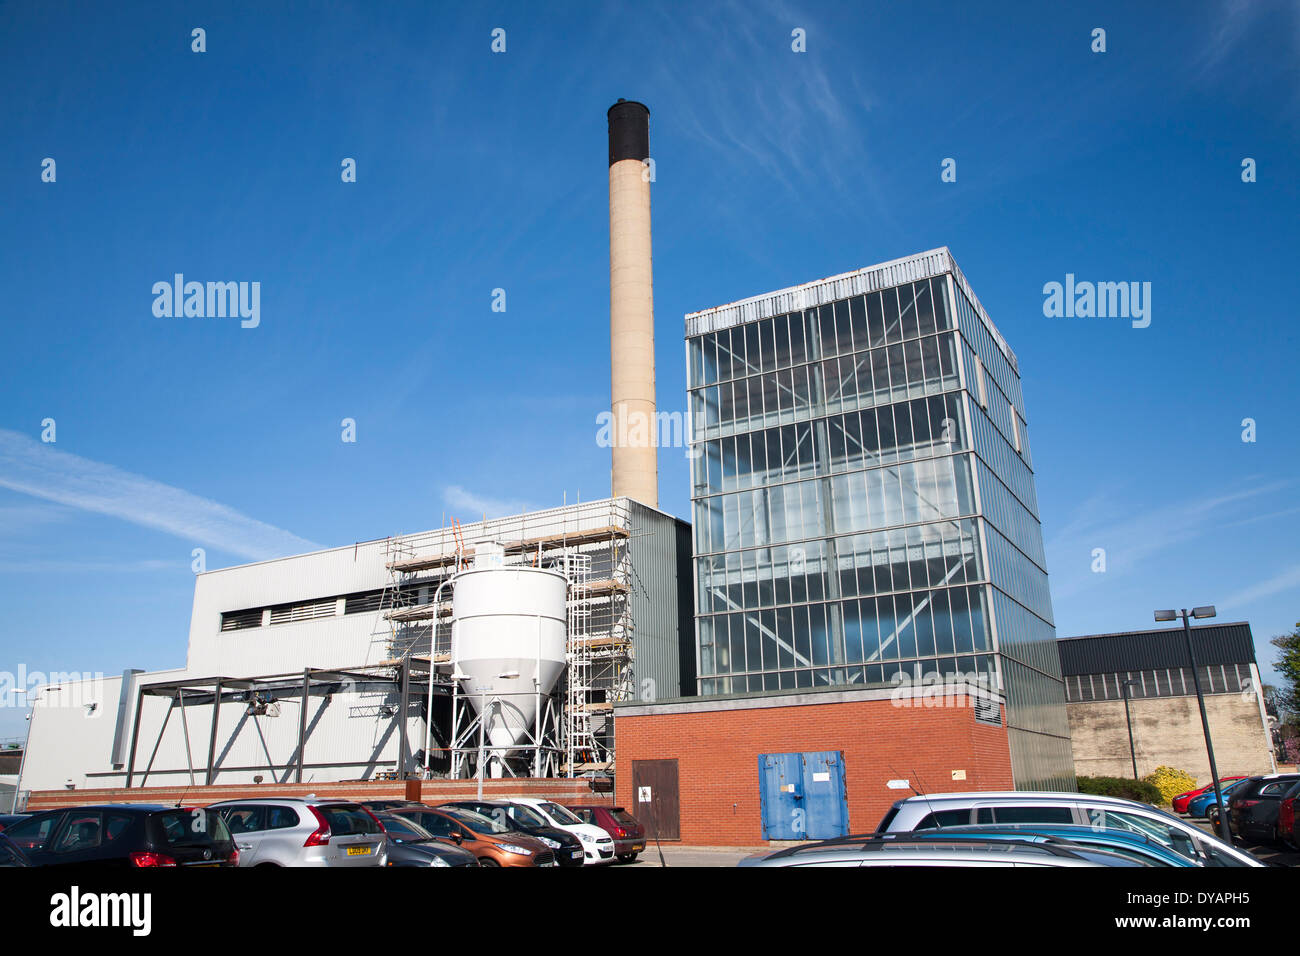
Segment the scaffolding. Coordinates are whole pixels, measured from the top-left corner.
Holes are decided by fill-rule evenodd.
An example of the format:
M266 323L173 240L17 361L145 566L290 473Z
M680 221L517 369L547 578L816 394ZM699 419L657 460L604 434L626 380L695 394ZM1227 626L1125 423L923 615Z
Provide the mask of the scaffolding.
M498 773L575 776L611 773L614 769L613 704L634 696L634 627L627 597L634 578L629 544L633 533L627 500L615 498L462 525L455 521L439 530L389 539L384 556L390 579L378 601L373 643L382 665L424 670L453 694L452 722L445 747L425 746L425 767L429 766L429 750L441 749L449 753L452 776L466 775L482 751L476 741L484 716L495 706L493 701L475 700L452 677L450 624L455 574L470 563L475 552L465 542L494 541L504 546L505 563L559 569L568 579L566 669L554 692L538 704L536 724L521 743L485 757Z

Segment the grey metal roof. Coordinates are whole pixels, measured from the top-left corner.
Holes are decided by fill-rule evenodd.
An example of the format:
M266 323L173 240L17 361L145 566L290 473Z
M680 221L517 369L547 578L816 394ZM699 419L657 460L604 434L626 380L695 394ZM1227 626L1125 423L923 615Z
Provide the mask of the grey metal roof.
M1148 670L1188 666L1187 653L1182 627L1168 629L1079 636L1057 640L1063 676ZM1243 664L1256 662L1253 638L1248 622L1195 626L1191 627L1193 648L1197 665Z
M910 282L951 273L957 286L968 300L998 347L1018 374L1018 361L971 287L947 246L938 248L845 273L761 294L723 305L685 314L686 338L777 315L827 304L834 301Z

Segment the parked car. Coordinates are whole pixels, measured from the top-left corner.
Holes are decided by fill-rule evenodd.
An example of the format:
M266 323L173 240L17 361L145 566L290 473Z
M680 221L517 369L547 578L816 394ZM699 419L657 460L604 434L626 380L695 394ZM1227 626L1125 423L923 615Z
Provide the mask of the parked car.
M1234 790L1231 797L1227 799L1229 827L1235 835L1246 841L1276 843L1280 838L1278 819L1281 801L1300 779L1300 774L1272 774L1252 778Z
M1187 813L1190 817L1210 819L1214 823L1211 813L1217 813L1218 807L1216 792L1212 788L1207 791L1189 800ZM1244 783L1250 778L1242 777L1225 786L1221 784L1221 791L1225 800L1229 799L1229 795L1238 787Z
M138 804L132 805L100 805L58 809L34 813L7 828L3 835L17 846L33 866L132 867L234 867L240 861L237 847L220 815L204 808Z
M31 863L21 849L7 837L0 833L0 868L30 867Z
M848 837L811 843L745 858L737 865L748 867L822 866L1015 867L1065 867L1142 866L1139 862L1102 852L1055 844L993 839L959 838L948 840L905 834Z
M413 820L402 818L390 813L379 813L377 817L383 826L387 837L387 866L392 867L436 867L479 866L478 859L468 850L439 840Z
M302 798L282 797L228 800L212 804L209 808L220 813L235 838L240 851L240 867L361 867L384 866L387 861L387 842L382 826L372 813L356 802L337 799L320 799L310 795Z
M611 835L599 826L586 822L566 808L552 801L539 798L516 798L512 802L527 806L545 818L550 825L574 834L582 844L585 865L611 864L615 857L615 842Z
M998 823L1055 824L1092 826L1133 830L1145 834L1196 863L1207 866L1265 866L1247 851L1224 842L1185 820L1151 806L1117 798L1064 792L1003 792L945 793L912 796L894 803L877 827L877 833L904 832L933 828Z
M1300 801L1300 783L1296 783L1284 797L1279 804L1278 824L1279 840L1285 845L1300 852L1300 828L1296 827L1297 806Z
M483 815L512 830L523 833L540 841L553 852L559 865L578 867L584 865L585 857L582 841L574 834L553 825L541 814L532 808L514 800L497 800L489 801L464 800L440 804L444 807L464 809Z
M1210 782L1201 787L1175 796L1172 801L1172 809L1177 813L1189 813L1189 804L1192 799L1207 793L1213 793L1214 783L1212 779ZM1241 775L1220 778L1220 787L1224 788L1230 783L1246 778Z
M0 814L0 832L2 832L9 826L28 818L29 814L24 813L22 814Z
M992 824L964 827L914 831L913 835L945 839L962 838L1016 840L1024 842L1049 843L1095 849L1129 858L1143 865L1184 868L1201 865L1143 834L1127 829L1071 825L1017 824Z
M421 805L415 801L391 799L393 800L378 800L358 801L359 804L374 813L386 812L399 807Z
M626 863L634 861L637 855L646 848L646 835L644 827L630 814L624 808L595 805L567 805L568 809L584 822L592 824L605 830L614 840L616 857L620 861Z
M555 854L538 840L474 812L448 806L430 807L419 806L398 808L390 812L397 816L414 820L436 837L467 849L477 857L481 866L504 867L556 866Z

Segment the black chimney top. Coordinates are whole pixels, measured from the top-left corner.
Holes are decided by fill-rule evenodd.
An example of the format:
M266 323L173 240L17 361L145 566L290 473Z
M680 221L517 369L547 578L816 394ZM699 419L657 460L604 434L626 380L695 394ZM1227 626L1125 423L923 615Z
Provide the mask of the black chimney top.
M623 159L646 160L649 156L648 109L644 104L620 98L607 112L608 124L609 162L610 166Z

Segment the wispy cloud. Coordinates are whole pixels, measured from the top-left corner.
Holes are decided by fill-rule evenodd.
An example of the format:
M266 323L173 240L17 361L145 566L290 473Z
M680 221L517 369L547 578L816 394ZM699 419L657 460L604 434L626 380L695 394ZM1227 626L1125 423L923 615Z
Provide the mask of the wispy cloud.
M1100 581L1090 570L1093 548L1103 548L1106 554L1107 576L1138 572L1145 559L1234 524L1244 524L1261 519L1261 513L1249 511L1256 500L1284 489L1289 482L1277 481L1258 485L1239 491L1176 502L1135 512L1128 507L1121 507L1108 495L1098 494L1082 503L1072 518L1047 542L1055 599L1072 597Z
M51 574L94 573L133 573L165 570L172 571L189 568L188 562L168 560L102 561L0 559L0 573L8 574L27 573Z
M1227 608L1244 605L1292 589L1300 591L1300 564L1295 564L1266 580L1235 593L1220 602L1218 607Z
M256 561L315 549L319 546L294 534L245 515L225 505L114 466L67 453L16 432L0 429L0 487L83 511L106 515L171 534L190 542Z
M528 503L521 500L496 499L475 494L459 486L454 485L444 488L443 497L446 504L451 508L465 513L468 518L476 520L485 515L489 518L522 513L533 509Z
M808 182L829 183L837 194L852 184L855 196L865 188L878 200L869 170L868 146L858 122L859 112L870 109L870 98L856 74L849 74L853 99L846 98L825 65L838 61L834 29L776 0L752 3L735 0L690 14L677 5L662 10L682 34L708 38L708 69L683 70L678 62L664 62L653 82L661 99L671 100L673 120L687 135L720 156L738 176L754 170L794 194L806 197ZM796 54L790 50L791 29L801 27L820 55ZM783 64L780 70L766 68L773 61Z

